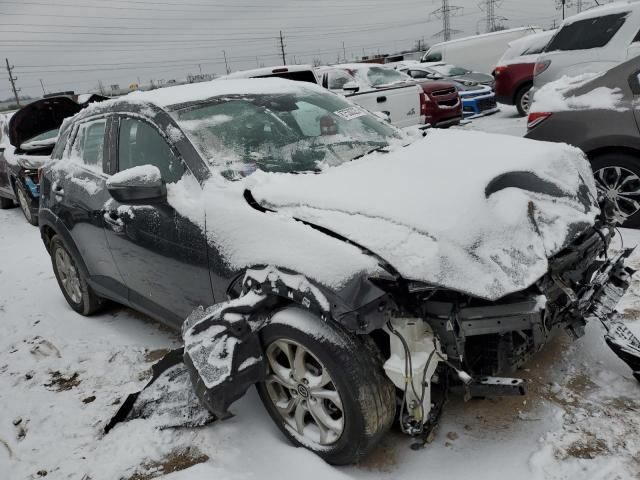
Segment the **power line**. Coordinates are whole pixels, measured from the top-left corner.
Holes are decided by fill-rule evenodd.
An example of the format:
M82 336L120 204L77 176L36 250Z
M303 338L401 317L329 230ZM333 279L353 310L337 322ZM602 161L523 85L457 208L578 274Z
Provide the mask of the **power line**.
M458 6L453 6L449 4L449 0L442 0L442 6L438 9L430 13L437 18L441 18L443 23L443 27L441 31L433 36L442 36L445 41L449 41L451 37L451 34L460 32L459 30L451 29L450 21L450 17L457 15L464 9Z
M480 9L485 12L486 28L487 33L496 31L502 28L502 23L508 19L501 16L496 16L496 8L502 5L502 0L483 0L483 3L479 4Z
M8 59L9 58L5 58L6 62L6 67L8 74L9 82L10 80L12 90L15 98L16 104L19 108L21 106L19 98L18 93L21 90L16 88L15 82L17 79L17 77L14 77L12 71L14 67L10 66Z

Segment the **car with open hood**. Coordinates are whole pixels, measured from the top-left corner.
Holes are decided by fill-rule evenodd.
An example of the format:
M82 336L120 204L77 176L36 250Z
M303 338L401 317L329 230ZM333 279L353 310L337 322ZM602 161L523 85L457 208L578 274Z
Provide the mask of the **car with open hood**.
M525 394L526 386L521 379L498 377L516 370L562 328L579 337L587 321L594 318L606 325L608 342L635 371L640 370L634 337L611 316L633 273L623 264L630 250L606 256L615 227L601 211L590 166L578 148L477 132L435 130L411 138L360 107L316 85L275 79L204 82L136 93L88 107L62 128L50 163L43 167L40 230L62 293L71 307L84 315L97 311L106 298L132 307L181 329L185 346L172 356L183 359L198 398L219 420L229 416L228 407L254 383L269 415L289 440L338 465L357 461L379 441L397 417L404 433L427 438L436 425L449 388L458 387L474 397Z
M74 115L89 104L107 98L91 94L80 97L73 95L61 95L44 98L30 103L9 116L0 125L0 208L11 208L17 202L27 220L35 226L38 222L39 184L37 170L47 162L56 142L58 131L64 119Z

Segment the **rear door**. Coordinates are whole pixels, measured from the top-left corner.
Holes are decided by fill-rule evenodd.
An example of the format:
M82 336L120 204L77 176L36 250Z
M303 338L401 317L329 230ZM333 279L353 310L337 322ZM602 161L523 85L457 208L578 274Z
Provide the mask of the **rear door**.
M10 188L9 176L8 174L7 159L6 157L13 149L9 141L8 130L8 119L6 115L0 114L0 195L6 197L14 197L14 195Z
M63 224L87 267L92 284L99 293L109 292L109 297L121 301L126 301L127 295L123 281L115 265L108 247L103 226L103 216L105 204L110 198L106 188L106 180L109 176L105 173L106 161L110 146L107 140L110 122L109 116L92 118L77 124L71 132L65 150L61 154L61 161L57 162L52 170L51 200L46 201L54 214Z
M104 226L111 252L129 290L129 301L135 307L164 321L179 325L194 308L200 305L209 306L214 302L208 266L207 245L204 228L204 208L200 205L193 205L188 219L178 214L168 202L150 205L140 204L123 204L110 197L104 216ZM141 118L122 115L116 120L117 148L113 150L114 165L113 172L120 172L136 166L153 165L159 168L170 195L178 197L201 187L182 160L178 151L153 123Z

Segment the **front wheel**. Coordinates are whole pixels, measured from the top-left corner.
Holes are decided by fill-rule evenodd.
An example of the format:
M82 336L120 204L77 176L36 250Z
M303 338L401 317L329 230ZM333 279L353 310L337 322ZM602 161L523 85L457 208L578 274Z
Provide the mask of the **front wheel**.
M280 429L293 444L313 451L329 463L339 465L355 463L374 446L391 426L395 413L395 389L383 372L380 353L369 339L351 335L338 325L326 322L305 310L293 307L278 311L260 333L268 369L266 381L258 385L258 392L269 414Z
M624 152L614 152L596 156L591 162L597 189L600 196L606 197L613 202L616 209L626 217L623 227L632 228L640 228L640 158L631 155Z
M37 226L38 224L38 217L32 214L31 209L30 200L25 188L19 180L16 180L16 196L18 200L18 203L27 221L32 225Z

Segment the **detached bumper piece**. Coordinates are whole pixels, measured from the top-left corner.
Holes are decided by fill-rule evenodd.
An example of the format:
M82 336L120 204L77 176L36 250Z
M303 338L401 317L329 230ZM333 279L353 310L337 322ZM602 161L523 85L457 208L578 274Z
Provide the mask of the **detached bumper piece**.
M583 304L588 303L588 313L586 317L596 318L600 320L606 330L605 341L615 354L630 367L636 379L640 382L640 341L619 318L615 308L617 304L627 290L631 277L636 271L624 265L624 260L629 257L634 249L626 249L602 267L594 276L593 287L582 295L579 302Z
M189 373L183 361L183 349L179 348L169 352L162 359L152 366L152 377L142 390L128 395L116 413L104 428L104 434L108 433L119 423L137 418L152 419L159 429L182 427L196 427L208 424L215 420L214 416L207 411L200 403L192 387Z
M501 377L482 377L475 380L467 386L467 392L470 397L486 397L509 396L522 396L527 394L527 386L524 379Z

